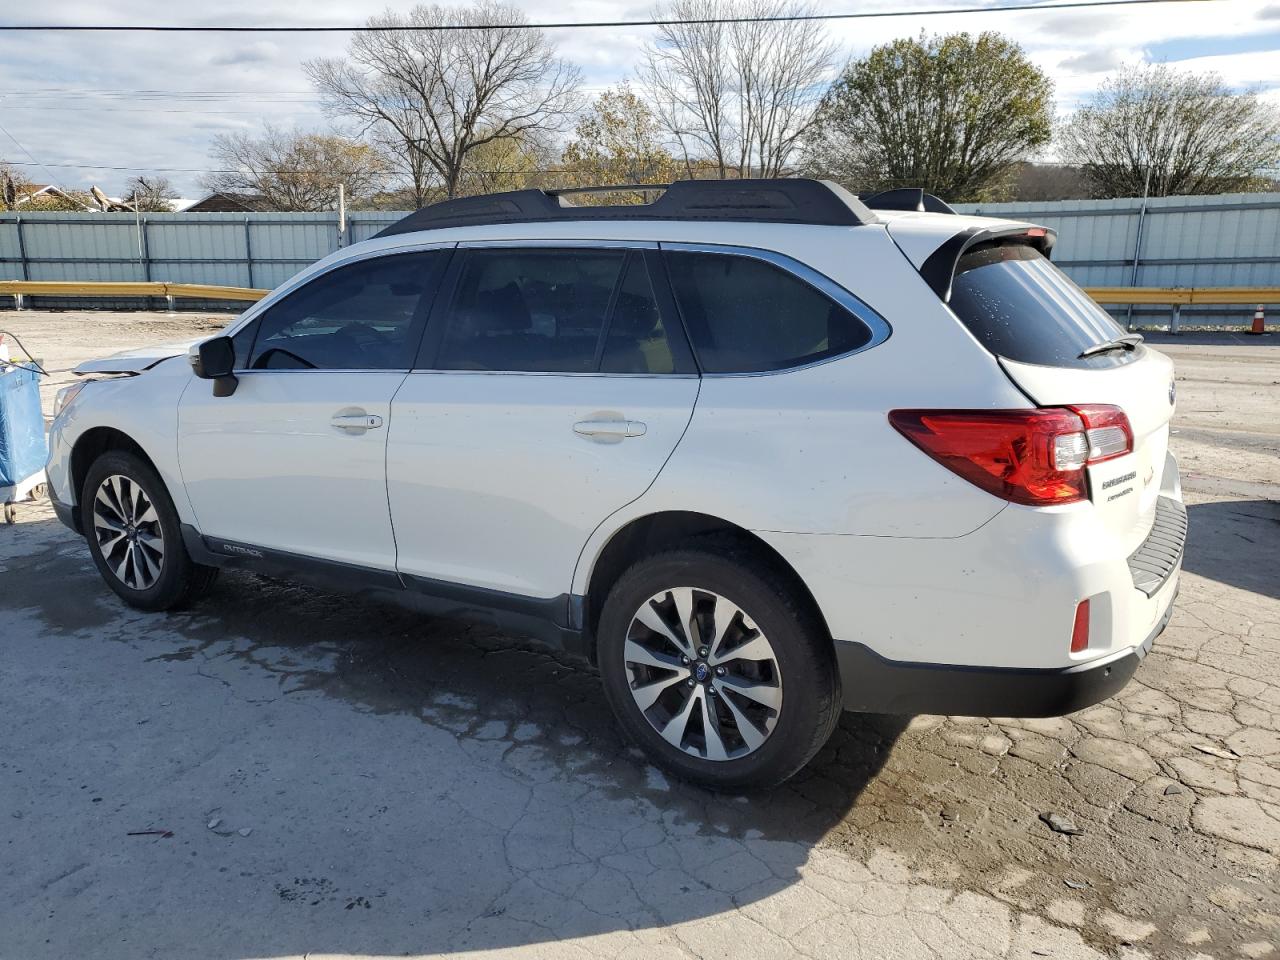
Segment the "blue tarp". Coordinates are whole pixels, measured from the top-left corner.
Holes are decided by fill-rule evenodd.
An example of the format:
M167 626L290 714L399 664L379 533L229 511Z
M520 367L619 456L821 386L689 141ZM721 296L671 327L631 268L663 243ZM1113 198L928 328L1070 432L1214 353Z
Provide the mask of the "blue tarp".
M43 470L47 460L48 451L38 385L38 374L33 370L0 364L0 487L15 486Z

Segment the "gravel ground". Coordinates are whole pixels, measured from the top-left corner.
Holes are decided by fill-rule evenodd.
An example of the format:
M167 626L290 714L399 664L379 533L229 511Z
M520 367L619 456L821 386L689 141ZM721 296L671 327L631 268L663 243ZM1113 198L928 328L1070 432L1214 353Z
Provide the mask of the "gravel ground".
M0 527L0 697L7 726L0 764L0 959L93 958L381 957L469 952L518 957L1217 957L1280 957L1280 339L1204 335L1161 344L1178 362L1179 411L1172 445L1182 464L1192 523L1181 596L1170 626L1122 696L1065 719L1031 721L845 716L829 747L794 781L766 795L721 798L666 779L618 739L593 671L530 642L244 574L225 576L208 600L183 615L143 615L122 607L99 581L82 542L56 522L46 504L21 506L16 527ZM0 314L0 325L20 334L60 380L77 360L142 343L205 334L226 318L145 314ZM1053 811L1075 822L1080 835L1055 834L1039 817Z

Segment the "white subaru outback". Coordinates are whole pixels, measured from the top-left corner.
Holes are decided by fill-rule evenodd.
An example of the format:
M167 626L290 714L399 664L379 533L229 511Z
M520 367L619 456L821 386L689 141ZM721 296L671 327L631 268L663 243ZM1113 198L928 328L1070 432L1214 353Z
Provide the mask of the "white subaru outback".
M802 767L825 742L842 711L1054 716L1097 702L1123 687L1170 616L1187 528L1176 463L1166 450L1174 397L1171 361L1120 328L1048 260L1054 233L1027 223L959 216L918 190L860 200L832 183L794 179L677 183L644 206L575 206L561 193L533 190L437 203L303 270L210 341L90 361L59 398L48 474L58 516L83 535L106 583L131 606L162 611L194 600L224 567L244 568L408 602L430 613L478 618L563 645L595 662L620 725L663 768L720 789L777 783Z

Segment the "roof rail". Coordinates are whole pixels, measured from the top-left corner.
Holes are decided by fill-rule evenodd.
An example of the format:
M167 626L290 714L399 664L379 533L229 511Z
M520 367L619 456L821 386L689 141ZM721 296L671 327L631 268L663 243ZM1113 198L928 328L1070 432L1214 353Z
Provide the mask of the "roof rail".
M749 221L820 225L855 226L877 222L875 214L851 193L833 182L796 178L728 180L688 180L665 184L608 186L554 190L531 189L447 200L416 211L378 233L376 237L461 226L556 221L611 220ZM576 206L563 195L574 193L630 192L638 190L663 190L662 195L648 204Z
M881 192L860 194L859 197L865 205L873 210L893 210L955 214L954 209L937 197L926 192L921 188L900 188Z

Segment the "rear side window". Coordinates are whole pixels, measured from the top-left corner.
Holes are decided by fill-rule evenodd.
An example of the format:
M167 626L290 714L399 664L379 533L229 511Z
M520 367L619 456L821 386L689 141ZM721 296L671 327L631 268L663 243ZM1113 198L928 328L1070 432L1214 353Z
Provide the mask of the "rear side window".
M871 341L871 330L854 315L801 278L773 264L751 257L717 253L667 252L666 257L672 285L703 370L709 373L767 372L799 366L853 351Z
M691 365L673 348L656 301L643 253L621 249L525 249L481 249L469 251L456 287L436 365L438 369L518 372L663 374L687 371Z
M1123 335L1125 330L1040 252L1024 244L980 246L964 254L958 262L949 306L975 337L993 354L1016 361L1049 366L1091 368L1117 366L1136 358L1136 354L1121 349L1081 359L1080 354L1088 348Z

